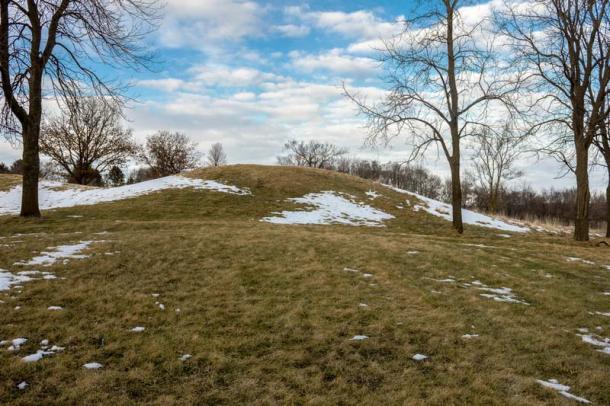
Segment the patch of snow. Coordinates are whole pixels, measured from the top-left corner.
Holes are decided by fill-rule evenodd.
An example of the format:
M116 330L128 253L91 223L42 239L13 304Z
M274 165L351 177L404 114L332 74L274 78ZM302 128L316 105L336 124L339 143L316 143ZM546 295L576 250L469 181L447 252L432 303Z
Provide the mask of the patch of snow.
M566 257L567 262L581 262L588 265L594 265L596 264L592 261L591 261L576 257Z
M51 311L59 311L63 310L63 308L59 306L52 306L48 307L48 310Z
M353 196L347 195L344 197L333 191L325 191L318 193L312 193L299 198L287 199L290 201L304 205L313 206L314 209L293 211L283 211L280 213L272 213L277 216L264 217L261 221L277 224L313 224L322 225L339 224L355 226L384 227L382 221L394 218L394 216L364 204L353 201Z
M78 243L70 245L64 245L48 248L54 250L41 252L41 255L35 257L26 262L21 262L15 263L15 265L30 266L36 266L40 265L45 266L51 266L60 260L64 260L64 262L70 259L84 259L90 257L87 255L78 254L87 248L97 241L82 241Z
M560 384L557 380L553 379L549 379L548 381L540 380L536 380L539 384L547 388L552 389L558 392L563 396L570 399L578 402L583 403L589 404L591 402L586 399L577 396L570 393L569 392L571 388L569 386Z
M606 296L610 296L610 292L602 292L602 295Z
M193 179L176 175L123 186L108 188L92 188L88 189L70 188L65 188L65 184L58 182L42 181L39 185L39 201L42 210L89 205L126 199L168 189L178 189L189 188L211 190L224 193L243 195L250 195L251 191L211 180ZM6 192L0 192L0 214L18 214L20 210L22 186L17 186Z
M371 278L375 275L368 273L364 273L362 276L365 278Z
M418 353L413 356L412 359L416 361L422 361L428 358L428 356L421 354Z
M158 305L160 309L161 310L165 310L165 305L160 303L159 305L158 303Z
M365 335L355 335L349 340L354 341L360 341L368 339L369 337Z
M610 355L610 338L607 338L599 339L591 335L577 335L580 336L583 342L597 347L601 347L601 349L597 351Z
M95 362L90 362L92 363L87 363L83 365L83 368L93 370L99 369L103 368L103 365L99 363Z
M36 353L26 356L22 358L22 361L27 363L36 362L40 360L46 355L52 355L55 353L51 351L38 350Z
M355 273L359 273L360 271L355 269L349 268L345 267L347 268L342 269L346 272Z
M49 345L49 340L47 339L45 339L41 341L40 344L41 346L45 347Z
M28 383L24 381L22 382L16 386L20 390L24 390L28 387Z
M495 218L472 211L463 209L463 223L512 232L524 233L529 231L529 228L508 223ZM410 195L415 197L424 203L424 205L414 205L414 211L423 210L435 216L439 217L452 222L452 209L450 205L401 189L386 184L385 186L399 193Z
M26 343L29 340L25 338L17 338L12 340L11 341L11 345L7 350L12 352L13 351L18 351L22 345ZM4 345L8 342L4 341L3 341Z
M512 236L508 234L497 234L498 237L505 238L512 238Z
M610 317L610 312L595 312L596 315L602 315L600 316Z
M470 339L479 337L479 335L477 334L466 334L462 335L462 338L466 339Z
M409 251L408 250L407 255L416 255L420 253L417 251Z
M373 200L381 196L383 196L382 195L374 191L370 190L369 191L365 193L369 198L369 199Z
M182 355L179 359L184 362L193 357L191 356L193 355L187 354L183 354L185 355Z
M23 274L19 273L15 275L5 270L0 269L0 291L10 290L9 289L14 286L18 286L19 284L29 282L35 280L32 278L27 274Z
M359 307L366 308L370 307L366 304L364 303L363 303L359 303Z
M137 326L135 327L130 330L131 332L135 332L137 333L145 331L145 327L139 326Z

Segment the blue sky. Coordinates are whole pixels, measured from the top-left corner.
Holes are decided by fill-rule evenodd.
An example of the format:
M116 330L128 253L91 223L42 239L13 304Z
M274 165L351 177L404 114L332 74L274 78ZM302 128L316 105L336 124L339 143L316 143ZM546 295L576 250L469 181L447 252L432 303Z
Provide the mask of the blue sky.
M388 161L405 159L408 153L404 140L397 139L390 148L362 148L366 131L352 104L342 96L341 83L373 98L383 95L383 83L379 78L381 70L371 49L383 38L389 38L401 29L396 20L409 15L417 5L425 7L426 2L387 0L314 0L309 2L270 0L166 0L167 5L159 31L147 40L158 60L152 72L106 72L134 85L131 92L139 101L132 104L126 114L138 140L160 129L182 131L197 141L204 152L213 142L223 142L231 163L273 163L288 139L314 139L331 142L348 147L352 156ZM535 187L570 186L572 178L555 180L548 178L561 172L554 162L523 161L528 170L526 181ZM448 173L443 157L428 156L424 164L444 177ZM21 152L0 141L0 161L13 161ZM487 3L483 1L467 10L471 18L482 18L489 9ZM601 175L593 178L595 187L602 187L605 181Z

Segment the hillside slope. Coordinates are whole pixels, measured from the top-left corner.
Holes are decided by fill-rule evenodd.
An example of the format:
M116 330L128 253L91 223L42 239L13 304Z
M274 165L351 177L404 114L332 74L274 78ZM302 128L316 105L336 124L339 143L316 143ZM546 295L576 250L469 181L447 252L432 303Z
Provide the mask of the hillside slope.
M186 174L189 188L152 188L133 198L122 192L119 200L46 211L41 221L0 215L0 368L0 404L378 404L573 404L570 394L598 404L610 404L609 368L610 362L610 256L607 248L572 243L569 239L532 232L511 232L469 225L464 236L455 235L448 220L426 212L422 200L361 179L320 170L243 165L199 170Z

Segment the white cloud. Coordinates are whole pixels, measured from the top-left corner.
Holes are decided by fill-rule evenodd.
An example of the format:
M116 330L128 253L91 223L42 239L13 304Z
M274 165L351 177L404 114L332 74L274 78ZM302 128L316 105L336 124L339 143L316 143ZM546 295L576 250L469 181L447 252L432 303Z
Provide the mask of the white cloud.
M311 24L320 29L343 35L344 37L363 40L368 39L387 38L398 33L400 29L400 21L405 19L401 16L394 21L386 21L376 16L373 12L366 10L362 10L353 12L329 11L320 12L318 11L311 11L305 7L285 7L285 14L290 17L298 19L306 23Z
M167 0L166 14L160 29L160 41L163 46L176 48L183 47L189 47L199 49L205 49L213 46L218 41L239 41L246 37L262 35L264 28L263 18L266 12L265 8L253 1L243 0Z
M234 68L223 65L200 65L191 68L189 71L194 75L193 81L206 86L239 87L247 87L259 85L265 82L280 80L281 77L272 73L264 72L254 68L246 67L236 67Z
M308 54L304 54L300 52L293 52L290 54L291 60L291 66L302 72L311 73L316 71L323 70L345 75L350 75L358 77L374 77L378 76L380 68L378 62L370 58L350 56L339 49L334 49L329 51L315 55Z
M307 36L310 32L310 28L305 25L286 24L284 25L279 25L274 27L274 31L278 32L281 35L285 37L295 38L299 38Z

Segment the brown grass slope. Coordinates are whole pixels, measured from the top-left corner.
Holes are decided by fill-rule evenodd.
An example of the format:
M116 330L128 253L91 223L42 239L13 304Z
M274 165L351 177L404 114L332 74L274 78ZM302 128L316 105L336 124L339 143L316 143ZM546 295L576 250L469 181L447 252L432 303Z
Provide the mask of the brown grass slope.
M610 404L610 355L600 353L576 335L583 326L605 338L610 336L610 318L595 312L610 312L610 298L601 294L610 290L610 250L538 233L501 238L495 230L470 226L463 237L453 234L449 222L409 208L397 209L406 197L369 181L320 170L241 165L194 171L187 176L219 180L252 190L252 197L197 190L169 190L124 201L45 212L43 220L24 220L14 216L0 216L0 268L16 272L25 269L14 264L50 247L85 240L101 240L85 252L92 257L40 268L65 279L32 282L0 294L0 341L25 336L30 340L17 354L0 347L0 404L16 405L115 404L460 404L500 405L573 404L534 380L555 378L595 404ZM284 199L322 190L342 191L396 216L385 228L274 225L258 221L272 212L298 207ZM529 305L496 302L480 296L481 291L456 283L436 282L451 277L462 282L480 281L494 287L508 286ZM22 363L21 357L35 352L44 338L66 350L33 364ZM97 361L105 366L98 372L82 369L83 363ZM384 196L368 201L364 192L374 189ZM417 352L431 357L419 363L410 358ZM566 257L578 257L595 263L569 262ZM351 341L352 335L369 335L366 341ZM135 326L147 327L141 334L128 331ZM48 306L62 306L64 311L48 312ZM26 391L16 389L21 381L29 382ZM194 355L187 362L178 360L184 354ZM344 272L344 267L359 269L361 273ZM480 335L466 341L463 334Z

